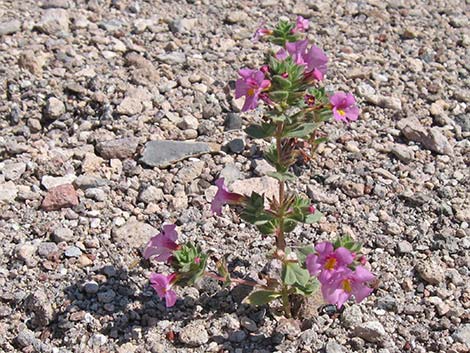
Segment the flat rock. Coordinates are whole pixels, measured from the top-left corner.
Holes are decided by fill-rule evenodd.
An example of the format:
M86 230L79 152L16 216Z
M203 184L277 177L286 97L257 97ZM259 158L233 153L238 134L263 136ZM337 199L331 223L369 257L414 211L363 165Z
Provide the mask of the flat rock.
M3 202L7 203L15 200L16 197L18 193L18 189L16 185L11 181L9 181L5 183L0 183L0 203Z
M122 115L129 115L129 116L138 114L142 112L143 108L143 106L140 100L136 98L130 97L126 97L122 101L117 108L117 112Z
M391 153L404 163L408 163L414 159L414 153L412 149L407 146L400 144L395 144L392 148Z
M380 322L376 321L370 321L358 325L354 330L353 334L356 336L361 338L368 342L374 343L378 343L383 342L386 338L386 334L385 330L383 326Z
M40 290L35 290L26 298L25 303L26 310L34 313L33 323L35 327L40 327L47 326L53 318L53 311L50 298L44 291Z
M22 174L26 171L26 163L21 162L15 163L8 162L6 163L0 163L0 172L4 175L6 180L16 180L20 178Z
M470 324L465 324L463 325L462 325L456 330L452 336L453 337L455 341L460 342L467 345L469 348L470 346Z
M440 129L435 127L429 128L422 126L418 119L414 117L400 120L397 125L397 126L408 140L414 141L422 144L424 148L440 154L453 155L453 149L446 137L442 133Z
M251 178L243 180L238 180L229 185L229 189L234 192L241 193L245 195L250 196L253 191L260 194L264 194L266 197L271 198L278 195L278 182L274 178L267 176L262 176L264 177Z
M58 32L69 32L69 15L67 10L53 8L55 9L47 9L42 16L40 22L36 26L37 29L47 34L52 35L56 34Z
M60 210L58 209L77 206L79 202L78 196L72 184L65 184L53 188L49 190L44 199L41 206L44 210L49 211Z
M151 237L158 233L158 230L146 223L137 221L135 217L131 217L128 222L121 227L113 229L112 235L114 240L118 243L129 248L137 248L142 249L147 243Z
M66 109L66 108L63 102L55 97L50 97L47 101L46 107L45 108L45 112L48 118L52 119L56 119L58 118L65 113Z
M104 141L97 144L96 149L97 153L102 157L106 159L125 159L132 158L136 152L138 145L138 140L135 138L122 138L108 141Z
M158 61L171 65L184 64L186 61L186 55L182 52L170 52L172 53L167 53L161 54L156 57Z
M148 166L164 168L184 159L191 157L195 157L207 153L211 153L219 151L220 147L217 145L199 142L191 142L171 141L162 140L158 141L151 141L146 144L142 156L141 161Z
M187 326L183 327L179 333L179 338L181 342L189 346L194 347L198 347L208 342L209 338L207 331L205 327L205 322L202 320L197 320L190 322Z
M41 185L47 190L51 190L49 189L62 185L67 184L71 184L76 180L77 176L73 174L69 174L61 177L55 177L47 175L43 176L41 179Z
M3 35L13 34L21 30L21 22L17 20L9 20L11 21L1 22L0 25L0 36Z
M436 261L429 259L431 260L421 261L415 266L415 270L416 270L423 280L430 284L435 285L445 281L445 274L443 266Z

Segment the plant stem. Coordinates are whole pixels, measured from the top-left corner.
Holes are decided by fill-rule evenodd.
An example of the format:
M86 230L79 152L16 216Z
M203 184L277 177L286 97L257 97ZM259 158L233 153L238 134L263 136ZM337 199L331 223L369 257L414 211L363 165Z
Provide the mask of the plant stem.
M258 282L250 281L238 278L230 278L230 281L236 283L243 285L251 286L253 287L261 285L257 283ZM225 278L214 273L208 272L207 271L203 274L206 276L222 282L225 282L226 279Z
M282 301L283 307L285 314L286 317L289 318L291 317L291 309L289 301L289 297L287 287L284 283L282 290L281 295L282 293Z
M286 245L284 234L284 210L285 188L285 182L280 180L279 181L279 203L280 207L279 222L279 227L277 231L276 246L278 250L285 251ZM276 132L276 145L278 164L281 164L282 135L283 127L283 123L278 121Z

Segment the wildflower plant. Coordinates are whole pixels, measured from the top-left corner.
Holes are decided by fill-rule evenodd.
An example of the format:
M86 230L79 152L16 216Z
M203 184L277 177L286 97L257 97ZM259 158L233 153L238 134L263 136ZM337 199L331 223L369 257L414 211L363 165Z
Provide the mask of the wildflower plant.
M245 97L242 111L254 110L261 104L265 107L262 121L247 128L246 133L256 139L266 139L274 142L264 153L265 159L276 169L268 175L278 180L279 194L269 199L255 192L248 196L229 191L221 178L215 182L218 190L211 204L211 210L216 217L221 215L225 205L236 206L242 220L253 225L264 235L274 237L275 249L267 256L283 264L277 276L267 277L254 281L231 277L224 259L220 259L215 265L216 271L207 271L209 255L192 243L178 244L178 236L174 225L165 225L161 233L151 238L144 252L144 257L166 263L172 267L173 273L166 275L152 273L150 280L159 297L165 300L168 308L177 302L174 287L192 285L201 278L206 276L222 281L226 286L236 283L255 287L245 302L258 306L279 300L287 318L292 315L291 304L293 298L298 295L307 297L320 290L326 302L341 307L352 295L358 303L372 292L369 284L375 277L365 267L367 261L361 253L361 246L348 237L339 238L334 242L321 242L315 245L299 246L287 246L286 236L299 224L311 224L319 221L322 216L310 200L287 188L287 183L296 179L290 168L302 157L309 159L326 137L319 134L320 127L331 120L348 123L358 119L359 109L352 94L343 92L327 92L321 85L327 73L328 59L323 50L300 37L309 27L309 21L299 16L295 22L281 21L273 30L261 25L255 33L253 40L266 40L279 47L266 55L266 63L259 68L244 68L238 71L240 76L236 82L235 98ZM306 152L304 146L310 146Z

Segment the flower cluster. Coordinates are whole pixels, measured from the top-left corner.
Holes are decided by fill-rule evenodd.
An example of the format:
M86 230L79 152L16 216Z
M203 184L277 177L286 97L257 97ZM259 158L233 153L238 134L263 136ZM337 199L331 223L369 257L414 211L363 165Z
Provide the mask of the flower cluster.
M375 276L362 266L364 263L364 257L359 258L359 264L355 262L357 254L342 246L335 248L333 244L329 242L321 242L315 247L316 253L309 254L306 259L306 267L311 275L317 277L321 284L323 297L329 304L335 304L339 309L353 295L358 304L374 290L366 285L375 279Z
M360 255L361 246L348 237L341 238L334 242L321 242L314 246L292 246L286 236L300 224L308 225L319 221L323 215L309 199L289 188L287 183L295 179L292 168L296 163L309 161L316 148L327 139L321 130L322 124L331 120L349 123L358 119L360 113L353 94L344 92L327 92L321 85L326 78L329 60L324 51L303 38L301 34L309 28L309 21L300 16L294 22L282 21L273 29L268 28L264 22L256 31L252 40L268 40L280 48L270 51L262 67L241 69L235 85L235 98L244 98L243 111L257 109L261 102L265 109L262 119L256 124L252 124L244 131L253 138L274 142L263 152L265 160L275 169L267 174L278 181L279 193L268 198L263 193L230 192L222 178L215 179L217 190L210 206L211 213L221 217L224 205L234 206L242 220L256 227L263 235L273 237L275 242L271 257L281 263L281 271L276 275L264 276L255 281L231 277L224 257L217 258L213 252L210 256L190 241L179 242L175 225L164 225L162 231L150 239L143 254L146 259L162 262L171 268L170 274L151 273L150 282L159 297L165 301L167 307L174 306L177 301L176 287L192 285L205 276L222 282L227 286L236 283L252 286L253 290L244 301L253 305L265 305L277 300L281 301L286 316L296 315L291 308L291 301L299 296L308 297L321 288L324 300L340 308L352 296L358 303L373 292L370 284L376 277L366 269L366 258Z

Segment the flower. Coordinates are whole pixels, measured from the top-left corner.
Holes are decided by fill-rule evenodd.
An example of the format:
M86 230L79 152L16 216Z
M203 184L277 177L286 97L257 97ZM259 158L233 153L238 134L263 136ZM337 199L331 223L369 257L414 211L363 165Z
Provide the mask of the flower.
M366 286L366 283L375 279L375 276L362 266L357 266L354 272L346 267L344 267L335 273L328 282L322 284L322 293L325 300L331 304L335 304L339 309L353 294L357 303L361 302L365 298L374 290Z
M270 87L271 83L269 80L265 79L265 75L262 71L258 70L244 69L240 69L239 73L242 78L241 78L236 81L235 96L237 99L243 96L246 96L246 98L242 111L246 111L248 110L255 109L257 106L259 95Z
M157 261L166 262L171 258L173 251L178 249L176 242L178 235L176 231L175 232L176 225L167 225L163 226L163 231L157 235L153 236L148 243L145 250L143 254L144 258L148 259L154 256Z
M304 100L305 104L309 106L309 107L313 107L315 105L316 101L315 95L307 94L304 96Z
M300 32L304 32L308 29L309 25L309 20L306 19L301 16L298 16L296 20L296 24L294 28L292 29L292 33Z
M264 27L266 23L265 21L264 21L260 23L253 36L252 37L252 42L256 42L259 41L260 38L264 36L270 35L272 34L272 30L270 30Z
M287 51L297 65L305 65L305 77L310 78L312 77L320 82L323 78L327 71L327 65L328 59L325 53L321 49L314 45L307 49L308 42L307 38L306 40L302 40L294 42L286 43L286 47ZM276 58L282 57L284 53L276 53Z
M306 261L306 266L309 272L313 276L318 276L319 281L322 283L326 283L337 270L350 264L353 262L353 255L349 250L343 247L340 247L335 250L332 243L328 242L322 242L316 245L315 249L317 253L308 255Z
M161 274L153 273L150 276L151 285L161 299L165 298L166 307L171 307L175 305L177 299L177 295L171 288L176 278L176 274L171 274L167 276Z
M242 202L245 198L243 195L235 193L229 192L224 184L224 178L220 178L215 181L215 183L218 188L218 190L211 204L211 211L217 215L221 215L222 210L222 206L226 204L238 204Z
M332 108L334 118L338 121L343 121L347 122L354 121L358 119L359 112L359 108L355 104L356 102L354 96L350 93L338 92L330 97L330 101Z

